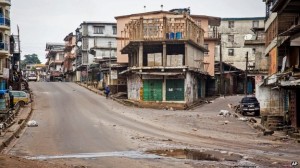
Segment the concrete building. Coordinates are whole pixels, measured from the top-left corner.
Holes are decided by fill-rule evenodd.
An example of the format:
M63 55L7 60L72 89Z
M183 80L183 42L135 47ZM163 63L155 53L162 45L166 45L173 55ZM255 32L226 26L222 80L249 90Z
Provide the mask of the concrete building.
M257 66L261 65L256 65L256 61L260 63L262 61L261 57L263 48L264 47L260 48L256 45L261 44L258 39L262 40L254 30L264 29L264 23L265 17L255 17L253 18L222 18L221 23L220 29L221 37L221 49L218 49L218 56L215 60L220 61L220 51L222 54L222 61L244 71L246 70L246 55L248 55L248 68L253 70ZM247 84L245 83L243 87L243 92L251 94L255 92L255 74L247 76ZM229 81L225 78L223 86L224 85L229 87L233 87L233 83ZM247 45L245 45L245 41ZM244 76L244 80L246 79Z
M9 0L0 0L0 78L1 86L0 90L5 90L7 87L7 81L9 78L9 66L8 66L10 63L9 59L10 53L10 32L11 28L10 21L10 11L11 1Z
M245 44L245 37L249 36L250 37L254 40L256 37L255 33L251 30L254 28L263 28L264 26L264 22L265 18L263 17L257 17L255 18L222 18L221 22L220 31L221 35L222 57L224 62L232 65L242 70L245 70L246 64L246 58L245 58L247 51L248 53L249 65L254 67L255 63L255 53L253 49L249 47L245 47L244 42ZM220 58L218 56L217 60L218 62Z
M296 129L300 128L300 103L296 103L300 101L300 46L300 3L296 0L263 0L266 4L266 14L267 18L265 26L266 36L266 47L265 54L270 58L269 75L262 83L259 88L260 93L259 98L261 102L267 125L268 126L268 120L275 116L282 119L278 123L289 125ZM278 125L272 125L272 128L278 128Z
M48 80L53 81L59 81L63 80L62 66L64 59L65 51L64 53L65 45L66 44L60 43L46 43L46 58L47 60L46 65L48 66L47 73L48 77L47 75Z
M116 46L117 28L116 23L108 22L82 22L77 30L76 28L76 43L79 48L76 58L76 62L77 80L84 81L88 81L93 84L95 83L100 86L102 86L105 84L111 85L112 80L110 80L109 69L106 65L116 62ZM102 80L106 78L106 81Z
M65 53L64 58L62 70L65 82L66 81L76 81L76 74L75 67L76 49L76 36L71 33L64 38L65 44L65 50L64 48Z
M194 20L200 24L201 28L205 31L204 36L204 45L207 50L209 51L204 53L204 70L207 71L210 76L206 79L206 96L212 96L216 94L217 92L217 88L215 84L216 83L215 72L215 59L217 52L216 53L217 46L219 46L221 38L219 30L219 27L221 23L221 18L217 17L201 15L191 15L191 16Z
M200 26L200 24L193 19L187 14L179 14L174 12L160 11L152 11L154 12L141 13L116 17L118 29L118 62L124 62L128 61L128 69L120 74L127 74L128 99L138 101L151 102L173 102L185 104L191 104L199 98L205 96L205 80L208 75L204 68L204 52L208 52L204 45L204 31Z

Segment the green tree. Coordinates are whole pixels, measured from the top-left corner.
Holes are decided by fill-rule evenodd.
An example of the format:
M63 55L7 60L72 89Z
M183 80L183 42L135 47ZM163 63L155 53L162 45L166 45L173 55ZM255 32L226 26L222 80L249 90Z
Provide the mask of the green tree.
M25 59L23 60L21 60L21 68L24 69L27 64L41 64L41 62L38 57L37 54L27 54L29 55L24 55Z

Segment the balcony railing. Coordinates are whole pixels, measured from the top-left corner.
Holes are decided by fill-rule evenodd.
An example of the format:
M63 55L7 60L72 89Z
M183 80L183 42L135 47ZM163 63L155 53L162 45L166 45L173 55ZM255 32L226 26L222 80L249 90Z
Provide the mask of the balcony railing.
M10 27L10 19L2 17L0 17L0 26L6 26Z
M9 49L9 44L7 43L0 42L0 50L8 51Z
M190 40L201 46L204 44L204 30L193 20L189 17L180 15L181 16L172 16L157 18L149 18L145 19L143 18L131 20L130 22L126 24L126 28L122 31L121 36L122 40L122 47L124 47L131 41L149 41L172 40Z

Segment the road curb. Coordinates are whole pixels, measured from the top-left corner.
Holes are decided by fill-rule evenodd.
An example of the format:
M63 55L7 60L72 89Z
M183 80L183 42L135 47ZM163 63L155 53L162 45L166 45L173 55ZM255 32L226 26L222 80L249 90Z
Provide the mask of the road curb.
M12 133L8 133L11 134L8 138L4 140L3 141L0 145L0 152L2 152L5 148L5 147L9 146L9 145L14 138L17 137L26 126L27 123L31 117L33 112L33 100L29 107L29 112L25 118L22 122L21 124L17 124L19 123L17 122L14 123L20 126L18 127L17 127L16 131ZM30 93L31 98L33 98L33 97L32 93Z

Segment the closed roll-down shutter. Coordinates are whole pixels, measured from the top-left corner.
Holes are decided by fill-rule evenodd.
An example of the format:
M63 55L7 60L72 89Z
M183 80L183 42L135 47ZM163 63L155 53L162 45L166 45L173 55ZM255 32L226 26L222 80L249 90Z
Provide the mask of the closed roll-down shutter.
M151 80L144 80L143 83L143 95L144 101L162 101L162 80L158 79L155 79Z
M184 101L184 79L167 79L166 82L166 100L169 101Z

